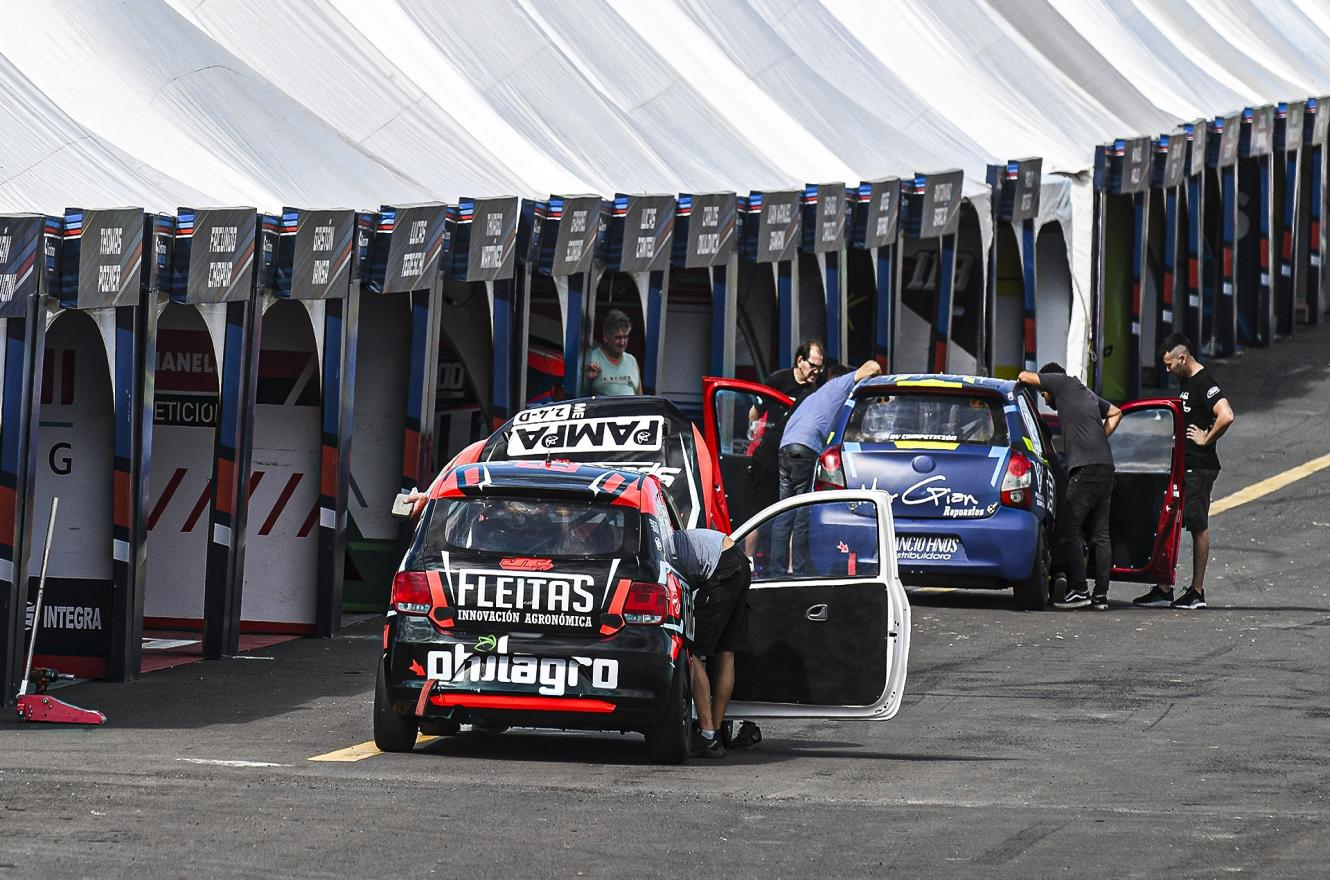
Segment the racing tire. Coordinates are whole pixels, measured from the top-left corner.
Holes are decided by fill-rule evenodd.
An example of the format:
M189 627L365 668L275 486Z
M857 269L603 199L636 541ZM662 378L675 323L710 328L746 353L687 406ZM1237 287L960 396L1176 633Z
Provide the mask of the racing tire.
M691 736L691 700L689 682L689 667L685 655L675 670L664 712L655 726L645 733L648 752L653 763L681 765L687 762Z
M394 753L404 753L413 751L419 727L417 720L399 715L392 707L388 692L384 667L380 664L377 675L374 706L373 723L374 740L376 747L383 752Z
M1041 528L1039 534L1031 573L1027 579L1014 585L1013 590L1017 606L1023 610L1044 610L1049 602L1049 571L1051 563L1045 531Z

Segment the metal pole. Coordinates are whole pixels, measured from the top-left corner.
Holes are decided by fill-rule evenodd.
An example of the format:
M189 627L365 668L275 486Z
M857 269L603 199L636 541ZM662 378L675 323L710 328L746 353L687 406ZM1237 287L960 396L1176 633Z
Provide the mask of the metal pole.
M39 587L36 600L32 630L23 676L18 696L23 696L27 694L28 681L35 651L35 646L40 624L40 615L43 602L50 548L53 538L54 527L58 505L59 497L53 497L48 521L48 525L39 578Z

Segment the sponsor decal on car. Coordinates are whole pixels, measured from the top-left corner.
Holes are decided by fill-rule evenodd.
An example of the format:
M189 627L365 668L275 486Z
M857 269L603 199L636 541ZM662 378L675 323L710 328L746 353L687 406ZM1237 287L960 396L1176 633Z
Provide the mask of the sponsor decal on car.
M591 612L595 604L593 575L576 573L547 575L519 574L501 570L462 569L454 573L454 586L457 605L456 618L459 622L483 622L590 628L593 624Z
M501 560L499 564L501 569L519 571L547 571L553 568L553 560L546 558L510 557Z
M972 494L955 491L945 484L946 476L941 474L935 474L916 483L898 494L888 493L893 501L899 499L903 504L911 506L931 504L935 507L945 507L944 515L953 516L983 516L983 509L978 507L979 500ZM972 509L973 513L963 512Z
M473 650L457 643L448 650L429 651L426 660L426 677L431 680L447 682L494 683L537 686L537 693L546 696L561 696L584 680L591 689L612 691L618 687L619 665L616 659L575 656L567 658L545 657L509 652L509 636L482 636Z
M515 424L509 435L507 453L513 456L562 453L609 452L653 452L662 449L664 433L664 418L660 416L626 416L614 418L586 418L563 421L543 421L532 424Z
M667 488L671 487L676 477L684 470L679 467L671 467L659 462L608 462L595 462L596 466L609 469L629 471L647 476L656 476L663 486Z
M899 536L895 537L898 561L950 561L960 549L960 541L957 537Z

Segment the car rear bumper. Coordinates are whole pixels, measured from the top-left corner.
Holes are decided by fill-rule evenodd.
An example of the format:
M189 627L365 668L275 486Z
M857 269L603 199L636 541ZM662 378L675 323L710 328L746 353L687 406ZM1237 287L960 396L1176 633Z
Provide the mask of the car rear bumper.
M1032 570L1040 527L1039 519L1030 511L1000 507L993 516L980 520L965 522L949 519L928 520L899 518L895 520L898 566L902 583L911 586L1006 587L1012 582L1026 579Z
M606 639L573 636L440 631L424 618L397 616L389 625L388 647L384 658L389 697L395 712L427 721L492 722L512 725L601 730L643 730L656 724L664 710L676 666L684 657L681 638L663 627L629 627Z

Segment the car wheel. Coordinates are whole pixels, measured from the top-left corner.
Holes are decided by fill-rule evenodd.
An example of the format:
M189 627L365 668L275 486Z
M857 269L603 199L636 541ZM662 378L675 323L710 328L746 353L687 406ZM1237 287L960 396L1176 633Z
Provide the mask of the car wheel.
M682 764L687 761L690 741L691 715L688 664L685 654L675 670L666 706L661 718L655 726L646 733L647 748L653 763L664 764Z
M410 718L399 715L392 707L388 692L385 671L380 663L377 675L374 706L373 725L375 745L383 752L410 752L414 747L418 730L418 723L415 718Z
M1050 560L1047 540L1043 529L1041 528L1038 537L1032 571L1026 580L1016 584L1013 588L1016 602L1019 608L1026 610L1044 610L1049 602L1049 576Z

